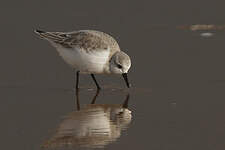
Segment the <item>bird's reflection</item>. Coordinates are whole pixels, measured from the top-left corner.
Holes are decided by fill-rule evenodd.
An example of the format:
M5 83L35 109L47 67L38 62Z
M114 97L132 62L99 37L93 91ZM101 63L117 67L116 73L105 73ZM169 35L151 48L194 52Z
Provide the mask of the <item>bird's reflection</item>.
M129 94L126 95L126 99L120 104L95 104L97 98L99 94L99 89L95 95L90 104L87 105L82 108L80 106L79 95L79 91L76 92L77 111L75 111L67 115L64 120L60 123L53 136L43 144L43 147L48 148L73 147L76 147L101 148L110 143L117 140L120 136L122 130L126 129L131 121L131 112L128 108Z

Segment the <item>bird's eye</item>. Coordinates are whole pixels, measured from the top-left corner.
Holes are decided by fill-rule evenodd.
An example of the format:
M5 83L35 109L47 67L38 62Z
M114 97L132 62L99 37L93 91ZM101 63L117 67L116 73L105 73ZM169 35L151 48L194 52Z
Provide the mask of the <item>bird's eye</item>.
M119 64L117 64L117 67L120 69L122 69L122 66Z

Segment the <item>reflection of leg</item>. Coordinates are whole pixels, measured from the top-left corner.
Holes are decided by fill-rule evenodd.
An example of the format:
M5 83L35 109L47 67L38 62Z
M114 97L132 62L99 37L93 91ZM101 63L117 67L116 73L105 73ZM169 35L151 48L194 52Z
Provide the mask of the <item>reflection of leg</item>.
M123 108L128 108L128 104L130 96L129 93L128 93L124 102L122 105Z
M97 82L96 78L95 78L94 74L91 74L91 76L95 83L97 87L97 89L101 89L98 83Z
M76 74L76 89L80 88L79 87L79 72L81 71L77 71Z
M80 108L79 95L79 89L77 89L76 92L76 99L77 109L79 112Z
M91 104L95 104L96 99L99 94L100 90L101 89L97 89L95 96L94 96L92 101Z

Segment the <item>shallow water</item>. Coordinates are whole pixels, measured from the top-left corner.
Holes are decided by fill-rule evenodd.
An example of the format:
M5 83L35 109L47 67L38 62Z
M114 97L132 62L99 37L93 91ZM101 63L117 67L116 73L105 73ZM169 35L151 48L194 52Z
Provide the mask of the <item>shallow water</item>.
M224 67L225 31L221 28L206 29L193 31L188 28L196 24L213 24L223 27L225 23L224 18L224 4L204 1L204 5L201 1L166 1L162 2L158 1L87 1L83 0L73 1L35 1L22 0L18 1L0 1L0 8L1 25L0 64L1 71L0 76L0 149L9 150L70 149L127 149L131 150L142 149L167 149L197 150L201 149L208 150L223 150L225 143L225 71ZM52 31L69 31L81 29L94 29L104 31L114 36L118 41L122 49L130 55L132 60L132 67L129 73L129 78L132 85L132 89L127 89L121 76L114 75L96 75L97 81L104 87L97 96L94 84L89 75L82 75L80 80L81 88L77 96L74 88L75 76L71 68L63 62L53 47L46 42L37 38L32 31L37 28ZM124 109L123 104L127 99L128 105Z
M58 126L53 135L43 143L42 148L62 148L66 147L73 148L79 147L96 148L102 148L107 145L117 140L121 135L122 130L126 130L131 121L132 117L131 112L128 108L129 98L129 94L127 94L125 100L120 104L96 104L96 100L98 95L100 91L96 92L89 104L81 107L80 100L80 96L78 90L76 93L76 102L77 110L74 111L64 116L63 120Z

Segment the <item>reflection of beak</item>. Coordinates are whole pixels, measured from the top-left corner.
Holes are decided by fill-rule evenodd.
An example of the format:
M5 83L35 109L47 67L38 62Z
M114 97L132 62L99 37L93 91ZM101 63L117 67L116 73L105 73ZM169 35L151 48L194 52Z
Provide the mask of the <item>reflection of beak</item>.
M130 85L128 80L127 73L123 73L122 75L125 81L128 88L130 88Z
M123 108L128 108L128 103L130 95L128 93L126 97L126 98L123 104L122 105Z

